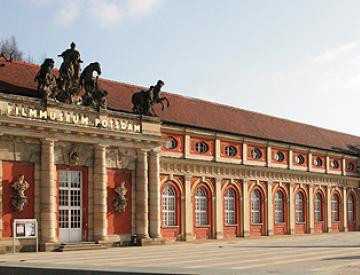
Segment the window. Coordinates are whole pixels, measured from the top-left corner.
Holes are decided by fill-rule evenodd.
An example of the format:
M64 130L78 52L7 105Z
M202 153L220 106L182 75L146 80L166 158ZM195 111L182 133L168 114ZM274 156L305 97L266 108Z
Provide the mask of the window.
M318 157L314 159L314 165L320 167L322 166L323 162L321 158L319 157Z
M236 148L234 147L236 146L226 146L225 149L225 153L226 155L231 157L236 156L237 152Z
M279 162L282 162L284 159L284 155L281 151L277 151L275 154L275 160Z
M177 146L177 141L174 137L170 137L171 139L170 141L165 144L165 148L167 148L169 150L175 149Z
M332 206L332 218L334 222L338 222L340 220L339 215L339 198L337 194L334 194L332 197L332 202L331 200Z
M315 221L319 222L322 221L322 197L320 193L317 193L315 197Z
M175 226L176 224L176 204L175 191L173 187L169 186L168 186L163 190L162 195L162 224L165 226Z
M198 188L195 195L195 207L196 221L196 225L206 225L208 224L207 209L207 197L206 192L204 188Z
M235 202L236 204L236 198L234 190L232 188L228 188L225 194L225 224L232 225L236 224L236 207Z
M256 148L251 151L251 155L253 159L260 159L262 155L260 150L257 148Z
M300 154L295 157L295 162L300 165L304 164L305 160L305 158L301 155Z
M304 216L304 198L303 193L299 191L298 193L297 191L295 204L296 208L296 222L299 223L303 223L305 221Z
M353 222L354 220L354 199L352 195L351 194L348 198L347 205L347 211L348 217L348 221Z
M202 142L197 142L195 145L195 147L196 151L200 153L204 153L208 151L208 146L206 142L200 141Z
M338 169L339 167L339 162L336 160L332 160L331 163L331 167L334 169Z
M353 171L355 167L353 163L352 162L348 162L350 163L347 163L346 167L348 171Z
M281 191L277 191L275 194L275 223L277 224L282 223L284 222L283 199L283 194Z
M253 224L260 223L261 223L261 217L260 213L261 209L261 199L260 192L256 189L252 191L251 200L251 208L252 222Z

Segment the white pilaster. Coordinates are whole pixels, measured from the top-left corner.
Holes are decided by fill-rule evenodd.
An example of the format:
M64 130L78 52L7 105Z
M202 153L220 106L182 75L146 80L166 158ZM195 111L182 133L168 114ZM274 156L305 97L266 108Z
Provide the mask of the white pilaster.
M161 228L160 211L160 176L159 171L160 173L159 165L160 167L159 158L159 152L155 151L151 151L149 159L149 208L150 230L150 238L161 238L160 226Z

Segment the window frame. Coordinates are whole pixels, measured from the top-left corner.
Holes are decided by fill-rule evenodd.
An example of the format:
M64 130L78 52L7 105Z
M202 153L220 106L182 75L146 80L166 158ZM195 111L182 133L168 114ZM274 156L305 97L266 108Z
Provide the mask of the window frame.
M209 150L209 144L207 142L203 141L199 141L195 143L195 151L200 154L204 154L208 152Z
M194 198L195 200L195 224L198 228L199 227L209 226L209 217L208 215L209 211L208 200L209 200L206 188L204 187L198 187L196 190ZM199 194L201 190L202 193L203 191L203 194Z
M168 185L163 188L163 190L161 195L162 203L162 219L161 223L163 227L171 227L178 226L177 215L177 190L172 185ZM163 192L171 190L173 194L171 195L170 196L168 192L166 192L165 197ZM169 209L169 201L173 201L170 204L171 208L173 208L174 209Z
M275 224L283 224L285 221L284 216L284 199L285 197L283 192L279 189L275 192L274 201L274 208ZM278 197L278 194L280 194L280 197ZM281 219L277 219L280 217L281 217ZM280 210L279 208L280 206Z
M331 197L331 214L332 222L339 223L340 221L340 199L338 194L336 193L334 193Z
M255 225L263 224L262 223L262 195L260 190L256 188L257 189L253 189L251 193L251 223ZM258 194L258 197L255 198L258 204L258 209L254 209L254 194ZM256 220L254 219L256 212L258 215L258 219Z
M349 194L347 198L347 221L352 223L355 222L355 207L354 209L355 204L354 201L355 203L355 198L353 194ZM350 197L352 201L351 204L351 208L349 206L349 201ZM352 219L349 219L349 213L351 213L352 217ZM351 210L350 212L349 209L351 209Z
M295 220L297 224L301 224L305 223L305 196L303 192L299 190L296 192L295 199ZM301 201L301 206L300 208L299 203ZM301 197L301 200L298 198ZM302 217L302 219L299 218Z
M315 222L320 223L324 222L323 217L323 197L320 191L315 193L314 204L314 212ZM320 199L319 201L318 199L318 195ZM318 209L318 205L320 208L321 209ZM318 204L319 202L319 205Z
M224 194L224 221L225 225L232 226L236 225L237 223L237 209L236 205L237 197L236 192L233 188L229 187L230 188L227 188ZM229 207L232 205L234 207Z

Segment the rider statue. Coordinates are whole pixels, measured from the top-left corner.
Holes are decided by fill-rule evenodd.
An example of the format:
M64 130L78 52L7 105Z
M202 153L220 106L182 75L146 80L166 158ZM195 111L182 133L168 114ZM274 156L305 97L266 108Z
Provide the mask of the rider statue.
M73 76L74 79L78 80L80 76L80 63L84 62L80 59L80 55L79 51L75 50L76 45L73 41L70 46L70 49L66 49L62 54L58 55L58 57L62 57L64 61L63 62L60 68L60 72L62 70L68 70L70 65L72 65L74 69Z

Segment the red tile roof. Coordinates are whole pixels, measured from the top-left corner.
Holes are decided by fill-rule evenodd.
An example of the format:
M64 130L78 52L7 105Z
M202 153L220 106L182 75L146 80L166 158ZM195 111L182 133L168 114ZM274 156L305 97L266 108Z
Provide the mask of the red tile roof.
M163 122L202 128L223 132L237 134L269 140L337 151L342 150L347 150L349 145L354 146L360 145L360 137L321 128L292 121L224 105L164 92L163 95L167 96L171 105L167 110L161 111L158 105L155 109ZM20 62L7 63L0 59L0 64L2 63L6 65L0 68L0 92L19 94L29 96L37 96L36 85L33 78L39 69L39 66L31 64ZM138 86L107 80L102 80L102 85L104 89L108 91L108 108L116 110L130 112L132 107L131 98L132 94L144 88Z

